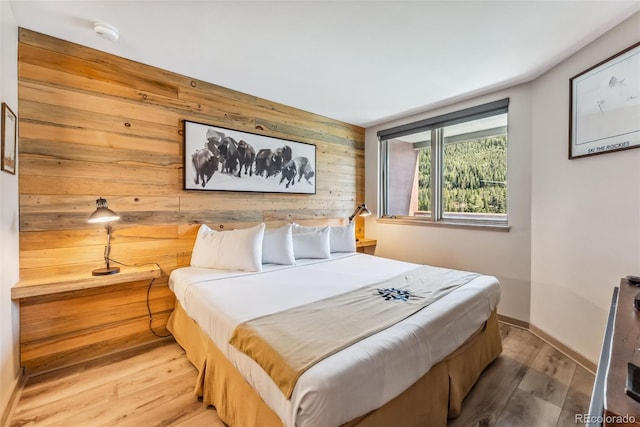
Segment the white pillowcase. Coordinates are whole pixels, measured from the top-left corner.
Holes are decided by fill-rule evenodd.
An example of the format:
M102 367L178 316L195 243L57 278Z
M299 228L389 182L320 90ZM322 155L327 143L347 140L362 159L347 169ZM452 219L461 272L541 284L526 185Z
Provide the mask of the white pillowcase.
M356 252L355 223L351 223L344 226L330 226L330 242L331 252Z
M294 264L295 262L292 234L293 224L288 224L280 228L271 230L267 228L264 232L262 251L262 263L268 263L290 265Z
M218 232L203 224L198 231L191 258L191 266L196 267L211 268L228 270L261 271L262 265L262 249L265 224L261 224L250 228Z
M324 227L307 226L303 226L299 224L296 223L292 223L292 227L293 234L296 234L307 233L319 230Z
M355 227L355 223L351 223L344 226L329 226L330 232L330 253L339 252L356 252ZM320 230L326 227L303 226L295 223L293 230L294 236L299 233L306 233Z
M294 226L293 243L294 255L296 259L307 258L330 258L330 230L328 226L322 228L295 232L296 228ZM303 227L307 229L312 227Z

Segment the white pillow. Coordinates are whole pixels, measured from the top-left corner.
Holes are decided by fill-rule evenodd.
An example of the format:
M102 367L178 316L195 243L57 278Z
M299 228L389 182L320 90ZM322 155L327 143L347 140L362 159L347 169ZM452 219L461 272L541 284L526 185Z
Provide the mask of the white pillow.
M330 253L339 252L356 252L355 229L355 223L351 223L344 226L330 226ZM306 233L320 230L325 227L304 226L294 223L293 234Z
M330 239L330 247L331 253L338 252L356 252L355 223L351 223L344 226L331 226Z
M261 224L250 228L218 232L203 224L199 229L192 253L191 260L191 266L196 267L211 268L228 270L261 271L262 265L262 247L265 224Z
M293 224L288 224L280 228L271 230L267 229L264 232L262 251L262 263L268 263L290 265L295 263L292 235Z
M324 227L305 226L295 223L291 223L292 227L293 234L297 234L306 233L319 230Z
M318 230L296 233L293 234L293 243L294 255L296 259L307 258L330 258L330 230L328 226Z

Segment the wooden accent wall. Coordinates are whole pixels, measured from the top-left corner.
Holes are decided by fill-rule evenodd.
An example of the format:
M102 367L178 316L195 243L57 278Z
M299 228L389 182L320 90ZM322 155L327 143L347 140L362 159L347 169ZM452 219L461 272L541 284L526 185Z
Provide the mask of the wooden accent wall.
M95 50L20 28L18 74L20 233L20 277L42 277L63 269L94 268L101 266L106 235L103 227L86 223L95 208L95 199L103 196L122 219L114 225L111 257L126 264L159 263L163 272L152 288L152 307L158 319L166 318L172 297L166 290L168 276L174 268L188 264L197 227L202 223L221 228L242 227L262 222L274 227L288 222L337 222L349 216L364 195L364 129ZM316 195L183 191L183 147L182 124L184 119L314 144L317 148ZM99 328L107 329L121 322L139 325L126 328L128 335L116 339L137 341L137 336L146 332L145 322L127 317L127 310L121 310ZM87 343L79 340L77 346L64 351L86 348ZM47 331L41 332L35 339L44 339ZM155 326L159 332L166 332L162 324ZM120 298L123 289L112 289ZM93 334L100 333L93 324Z

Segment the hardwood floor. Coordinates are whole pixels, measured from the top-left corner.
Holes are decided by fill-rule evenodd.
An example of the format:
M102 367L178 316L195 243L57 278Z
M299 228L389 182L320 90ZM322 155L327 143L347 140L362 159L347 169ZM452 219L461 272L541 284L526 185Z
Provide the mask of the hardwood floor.
M587 413L594 380L594 375L526 330L500 323L504 351L501 356L488 367L463 403L461 416L448 422L448 427L493 426L533 426L537 427L556 426L576 426L575 415Z
M9 426L137 426L201 426L224 427L213 408L205 408L193 394L197 371L188 361L181 348L172 340L148 348L143 352L129 352L116 357L106 358L28 378L10 417ZM500 357L489 366L464 402L461 415L448 423L448 427L497 426L575 426L575 414L587 413L594 376L526 330L501 324L504 351Z

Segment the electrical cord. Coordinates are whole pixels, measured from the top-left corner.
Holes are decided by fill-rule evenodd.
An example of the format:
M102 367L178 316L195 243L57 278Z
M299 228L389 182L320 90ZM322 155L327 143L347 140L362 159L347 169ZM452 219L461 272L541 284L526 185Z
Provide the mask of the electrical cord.
M149 331L155 336L159 338L167 338L172 336L173 334L161 335L154 331L152 325L153 319L152 312L150 306L150 292L151 288L155 281L155 278L152 278L147 288L146 297L146 305L149 318ZM128 267L138 267L148 265L154 265L161 269L160 265L157 263L153 263L133 264L131 265L120 262L113 259L109 258L110 261L117 264Z

